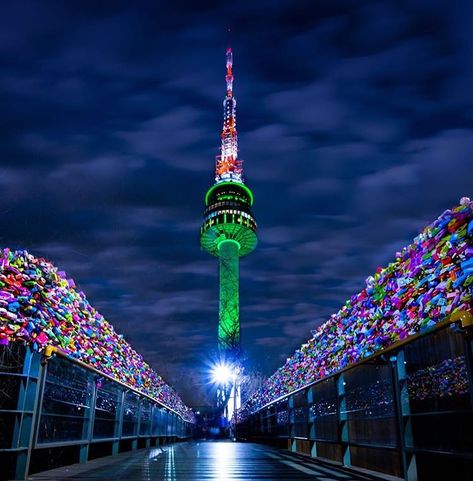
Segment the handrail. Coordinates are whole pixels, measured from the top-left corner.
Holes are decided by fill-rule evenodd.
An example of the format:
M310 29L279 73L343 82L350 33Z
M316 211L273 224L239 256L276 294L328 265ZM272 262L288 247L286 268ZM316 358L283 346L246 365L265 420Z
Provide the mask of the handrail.
M85 369L91 371L100 376L117 383L129 390L130 390L139 395L145 397L177 415L179 417L185 422L189 422L184 419L183 416L173 409L167 406L161 401L159 401L151 396L138 390L115 378L82 361L71 356L66 352L55 346L47 345L43 353L44 356L47 360L55 354L63 357L70 361L79 365Z
M364 364L414 341L424 336L445 328L455 323L460 322L462 328L467 329L473 327L473 314L469 311L456 311L443 320L430 328L424 329L415 334L397 342L371 355L332 373L320 379L318 379L279 397L267 403L249 415L255 414L264 409L278 402L303 390L311 387L318 383L339 375L362 364Z

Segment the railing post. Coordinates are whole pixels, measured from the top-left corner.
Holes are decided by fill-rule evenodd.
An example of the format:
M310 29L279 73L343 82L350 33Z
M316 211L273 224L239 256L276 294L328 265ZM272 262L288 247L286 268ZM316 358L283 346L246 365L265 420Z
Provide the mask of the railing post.
M143 400L139 397L138 406L138 421L136 425L136 432L135 437L132 441L131 449L135 451L138 447L138 440L140 436L141 418L142 404Z
M90 375L90 381L88 384L88 389L93 391L90 394L89 415L89 419L84 419L83 434L84 444L80 444L79 463L83 464L87 463L89 454L89 449L93 436L93 429L95 417L95 408L97 392L97 384L95 376Z
M18 411L22 411L21 417L21 422L16 435L15 444L26 449L19 452L16 459L15 476L15 480L26 480L28 473L32 450L34 446L37 433L37 427L40 417L41 401L46 372L46 367L41 355L27 348L23 366L23 373L27 377L23 377L18 400Z
M473 338L472 334L473 328L469 328L463 335L464 342L464 346L465 362L469 385L470 403L471 408L473 411Z
M314 400L313 389L309 388L307 392L307 396L308 422L308 437L310 445L310 453L311 457L316 458L317 456L316 430L315 425L315 419L312 414L312 407Z
M405 481L417 481L417 477L416 454L407 451L406 447L413 446L412 424L407 381L405 354L404 350L399 350L396 355L391 358L393 370L393 383L398 423L399 445L400 445L402 466Z
M152 403L151 407L150 420L151 418L150 427L150 433L152 441L152 446L155 447L157 446L157 442L158 438L155 433L155 410L157 409L157 405L154 403Z
M465 361L466 368L469 386L470 402L471 407L473 410L473 335L473 312L471 311L460 310L455 312L451 317L456 323L451 325L452 329L455 325L455 330L463 334L463 338Z
M339 430L340 441L342 452L342 464L346 466L351 466L351 457L349 441L348 416L346 402L346 391L345 387L346 385L345 376L343 373L338 376L336 383L337 387L338 412Z
M295 430L294 421L294 395L290 395L288 399L288 406L289 414L288 418L289 424L289 434L290 450L293 452L297 452L297 446L296 439L294 439Z
M270 406L266 409L265 428L266 436L269 438L271 438L271 406Z
M141 398L139 398L138 403L138 414L137 412L138 417L137 418L138 420L135 427L136 430L134 435L134 439L132 439L131 444L131 450L133 451L137 449L138 445L138 441L140 430L141 407L142 402Z
M115 439L112 444L112 455L117 456L119 453L120 442L122 435L123 419L124 411L125 393L125 389L121 388L121 399L118 412L118 422L115 423Z

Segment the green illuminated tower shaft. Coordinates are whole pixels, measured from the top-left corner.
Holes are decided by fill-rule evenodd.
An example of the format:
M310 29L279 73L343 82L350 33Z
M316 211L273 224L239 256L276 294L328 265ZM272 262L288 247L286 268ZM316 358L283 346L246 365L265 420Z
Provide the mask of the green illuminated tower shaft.
M218 342L220 347L238 350L240 342L239 301L239 255L240 245L238 241L231 239L226 239L218 242L220 288L219 297L219 311Z
M216 158L215 183L208 191L205 198L206 207L203 224L201 228L201 245L204 250L219 258L219 304L218 347L222 357L238 365L240 352L239 283L239 258L252 252L257 245L256 223L251 210L253 202L253 194L243 181L242 162L238 157L236 121L236 101L233 95L233 62L232 51L228 48L226 60L226 96L223 103L224 117L221 139L221 154Z
M218 345L221 355L237 363L240 352L239 286L239 258L252 252L257 245L256 228L256 223L250 209L253 201L253 196L249 188L242 183L228 181L217 183L210 188L206 196L206 203L205 218L201 230L201 246L209 253L219 258L219 308Z

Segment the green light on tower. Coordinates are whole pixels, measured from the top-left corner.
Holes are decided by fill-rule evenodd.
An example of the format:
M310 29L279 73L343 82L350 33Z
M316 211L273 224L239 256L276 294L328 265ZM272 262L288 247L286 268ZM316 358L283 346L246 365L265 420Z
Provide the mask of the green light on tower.
M237 350L240 343L239 301L239 255L240 245L238 241L225 238L218 243L219 263L219 277L220 281L219 298L219 311L218 342L220 347L227 350Z
M226 182L213 186L209 191L210 195L206 196L207 206L204 223L201 228L201 245L204 250L219 258L219 304L218 347L221 352L232 358L238 358L240 351L239 282L239 258L248 254L254 250L257 244L256 229L256 223L250 209L253 198L251 191L243 184L232 182ZM233 201L225 200L232 195Z

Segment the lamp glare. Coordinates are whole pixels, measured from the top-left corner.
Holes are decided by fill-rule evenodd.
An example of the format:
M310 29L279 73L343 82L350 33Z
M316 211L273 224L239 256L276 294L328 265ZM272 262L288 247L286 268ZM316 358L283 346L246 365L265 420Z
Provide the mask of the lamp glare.
M218 384L225 384L229 382L233 377L233 373L231 368L227 365L223 364L218 364L220 365L215 366L212 372L213 381Z

